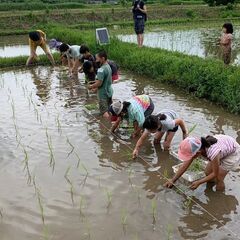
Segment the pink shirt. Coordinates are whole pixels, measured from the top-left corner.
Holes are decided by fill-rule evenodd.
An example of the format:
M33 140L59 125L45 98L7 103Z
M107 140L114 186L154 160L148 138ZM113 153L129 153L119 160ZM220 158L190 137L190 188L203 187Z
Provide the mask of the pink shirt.
M217 143L216 143L212 145L206 150L207 156L207 157L210 161L214 160L219 153L220 153L220 159L222 159L228 156L236 151L237 146L239 146L235 139L229 136L225 135L215 135L214 137L218 140Z

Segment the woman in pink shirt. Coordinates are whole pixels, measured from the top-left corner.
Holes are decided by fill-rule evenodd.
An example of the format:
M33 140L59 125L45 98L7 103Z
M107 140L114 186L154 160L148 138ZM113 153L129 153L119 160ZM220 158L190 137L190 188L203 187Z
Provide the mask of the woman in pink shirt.
M228 172L235 170L239 167L240 163L240 145L232 137L225 135L216 135L214 136L208 136L200 139L192 137L188 137L181 142L178 153L179 158L183 163L179 170L172 179L165 183L165 187L172 187L175 181L182 176L182 175L188 168L194 160L196 158L201 155L209 160L209 162L205 170L206 175L207 176L192 183L191 189L195 189L201 184L215 180L216 184L216 190L222 191L225 187L224 180Z
M220 43L223 56L224 63L227 65L230 64L231 60L232 41L233 37L233 25L230 23L225 23L223 26L223 33L221 38L220 39Z

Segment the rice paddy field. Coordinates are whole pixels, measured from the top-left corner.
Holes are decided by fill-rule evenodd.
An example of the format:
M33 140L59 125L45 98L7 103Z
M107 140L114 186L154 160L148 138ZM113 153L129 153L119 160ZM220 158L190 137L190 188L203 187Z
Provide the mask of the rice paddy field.
M226 179L226 192L215 192L215 186L203 185L194 191L189 190L187 181L179 181L175 189L165 189L162 184L173 175L172 166L180 163L168 152L163 152L160 147L152 145L152 135L142 149L140 158L132 161L131 154L136 142L130 138L131 128L121 127L114 136L109 132L110 124L101 119L96 110L97 96L87 91L83 74L79 74L78 78L69 78L64 67L37 66L28 68L9 68L0 70L0 103L1 107L0 120L0 240L33 240L40 239L65 240L88 239L105 240L205 239L217 239L226 240L239 239L240 207L239 171L230 173ZM172 108L186 121L188 128L194 129L192 135L198 136L210 134L224 133L233 136L240 143L240 116L229 113L224 109L207 101L190 96L175 88L132 73L121 69L119 81L113 84L114 92L114 100L125 100L137 94L149 94L155 104L155 113L162 109ZM219 32L206 29L197 30L169 32L158 31L149 34L157 34L151 41L146 33L146 43L154 47L159 47L204 56L203 52L207 44L212 45ZM0 53L7 57L12 56L25 55L26 41L24 37L15 38L14 36L5 38L0 44ZM173 142L172 151L176 151L181 137L180 130ZM192 35L199 39L196 44L190 39ZM193 53L189 44L195 46ZM131 37L125 36L127 42ZM177 47L175 38L179 39ZM175 47L170 49L171 42ZM22 50L17 49L20 45Z

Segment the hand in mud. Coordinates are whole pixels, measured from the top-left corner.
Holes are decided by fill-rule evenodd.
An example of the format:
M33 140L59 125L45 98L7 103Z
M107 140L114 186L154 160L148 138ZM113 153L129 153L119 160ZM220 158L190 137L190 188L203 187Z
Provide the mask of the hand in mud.
M139 151L136 149L134 149L132 158L134 159L138 157Z
M200 184L198 183L200 182L196 181L192 183L190 187L193 191L194 190L198 188Z
M164 187L168 188L172 188L173 186L173 182L170 180L168 181L164 184Z

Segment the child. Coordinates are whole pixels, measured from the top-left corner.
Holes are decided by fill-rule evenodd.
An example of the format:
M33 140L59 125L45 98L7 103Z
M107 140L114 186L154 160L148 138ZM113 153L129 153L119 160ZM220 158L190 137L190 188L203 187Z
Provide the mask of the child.
M231 61L231 48L233 36L233 25L230 23L225 23L223 26L223 33L221 38L220 39L220 44L222 48L223 59L225 64L228 65Z
M59 49L62 43L62 42L59 41L55 39L51 39L49 42L49 45L50 49L55 49L55 50L60 52L60 49ZM63 66L68 66L68 62L66 54L60 54L60 59Z
M146 117L150 116L152 113L154 109L154 105L151 98L149 96L145 95L139 95L133 97L127 101L124 101L123 103L119 101L114 103L110 106L109 111L113 116L117 116L118 117L112 128L112 132L113 132L119 127L120 123L124 118L133 123L134 129L134 133L132 134L132 138L134 138L139 135L141 131Z
M181 127L183 135L184 140L187 136L187 130L184 122L182 119L178 118L177 113L172 110L163 110L157 115L152 115L146 118L145 123L144 121L143 128L145 129L140 139L139 139L133 152L133 158L137 158L140 148L149 134L151 133L155 133L154 142L155 144L159 144L165 133L166 135L165 140L163 144L164 148L164 150L169 150L172 140L175 134L178 130L179 126Z
M72 75L77 75L78 71L78 67L80 66L79 62L80 54L80 46L76 45L69 46L68 44L64 43L62 43L59 48L60 54L61 52L62 57L66 56L67 58L69 70L69 73Z
M89 61L85 61L83 64L82 69L85 74L86 78L86 82L91 81L95 81L95 77L97 72L97 70L100 66L101 65L97 62ZM108 63L112 71L112 82L117 80L119 79L118 72L118 66L112 61L108 61Z
M201 155L209 160L209 162L205 170L206 175L207 176L192 183L191 189L196 189L201 184L215 180L216 184L216 190L223 191L225 188L224 180L228 172L235 170L239 167L240 161L240 145L232 137L225 135L216 135L214 136L207 136L206 138L202 137L201 139L190 137L187 138L181 142L178 153L179 159L183 161L183 163L181 167L173 178L169 181L165 183L165 186L171 188L173 185L182 175L188 168L190 166L194 159Z
M43 50L47 56L53 66L55 64L54 59L47 45L46 40L46 34L42 31L40 30L36 30L38 31L29 32L29 38L30 54L29 58L27 60L26 65L29 66L35 58L37 58L36 50L39 45Z
M98 69L95 83L89 86L90 90L98 88L98 96L100 113L102 114L104 118L110 121L110 116L108 112L109 107L112 103L112 97L113 93L112 84L112 71L107 61L107 56L106 52L102 51L96 55L96 59L100 64L101 67Z

